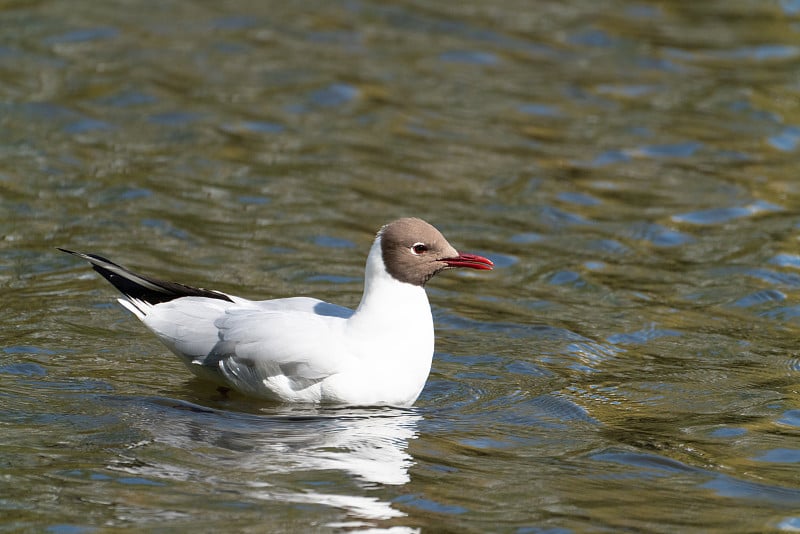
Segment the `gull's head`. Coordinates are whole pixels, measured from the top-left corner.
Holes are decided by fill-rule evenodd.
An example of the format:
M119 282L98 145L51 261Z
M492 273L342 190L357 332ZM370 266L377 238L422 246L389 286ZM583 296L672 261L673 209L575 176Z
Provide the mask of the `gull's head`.
M394 278L402 282L423 286L429 279L442 270L462 267L483 270L491 270L494 264L485 257L467 253L459 253L438 230L428 223L418 218L402 218L385 225L378 233L384 266L387 272Z

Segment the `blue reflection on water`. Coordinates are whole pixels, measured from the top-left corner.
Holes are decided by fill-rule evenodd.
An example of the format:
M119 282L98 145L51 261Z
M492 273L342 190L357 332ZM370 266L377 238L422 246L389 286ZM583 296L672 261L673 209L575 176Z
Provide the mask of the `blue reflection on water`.
M716 438L733 438L740 437L747 434L747 429L743 428L731 427L723 427L715 429L709 436Z
M647 328L635 332L620 334L615 334L608 337L607 341L614 344L642 344L652 340L664 337L679 337L683 335L681 332L670 329L661 329L656 327L655 322Z
M110 130L115 128L113 125L105 121L88 118L82 118L69 124L64 127L64 132L72 134L79 134L102 130Z
M542 234L531 232L516 234L510 237L509 241L513 243L524 244L536 243L541 241L545 238Z
M403 495L394 500L393 502L425 511L451 515L464 513L468 511L466 508L456 505L449 505L416 495Z
M171 112L165 112L152 115L148 117L148 121L157 124L168 126L181 126L193 123L201 117L198 113L177 111L173 111Z
M688 142L654 145L639 147L638 152L642 155L657 158L667 157L666 158L688 157L693 155L704 145L700 142L688 141Z
M796 126L790 126L783 129L779 134L769 137L768 141L771 146L782 151L794 151L800 141L800 127Z
M149 94L143 92L132 90L126 90L95 100L98 104L121 108L131 107L149 104L157 102L157 98Z
M44 40L44 43L49 45L73 43L78 43L103 39L115 38L119 33L118 29L111 27L96 27L92 28L80 29L49 37Z
M13 363L8 365L0 366L0 374L16 375L32 377L33 376L46 376L47 372L45 368L35 363Z
M618 150L609 150L598 155L588 164L591 166L598 167L618 163L624 163L630 161L631 157L623 150Z
M332 236L322 235L313 237L313 243L319 246L329 248L355 248L357 244L347 239Z
M733 305L737 307L747 307L759 305L772 302L779 302L785 300L786 296L785 294L777 290L768 289L755 292L737 300Z
M322 89L312 92L309 96L310 101L314 104L320 107L337 107L350 102L359 96L359 90L355 87L351 85L343 83L334 83Z
M778 421L779 423L796 427L800 428L800 410L787 410L781 417Z
M800 269L800 255L783 253L777 255L770 259L769 263L781 266L787 267L791 267Z
M561 111L555 106L551 105L530 103L521 105L517 108L522 113L531 115L549 117L555 117L561 115Z
M79 525L67 524L55 524L47 527L45 531L52 534L85 534L95 532L98 530L93 527Z
M271 199L267 197L252 195L241 195L236 198L239 203L251 205L264 205L270 203Z
M800 0L780 0L780 4L785 13L792 15L800 14Z
M711 225L724 223L733 220L747 217L766 212L773 212L782 211L782 207L766 201L759 200L745 206L735 207L715 208L671 216L673 220L677 222L694 224L699 225Z
M491 65L498 62L498 58L493 54L485 52L462 50L455 50L440 54L439 59L444 62L465 63L480 65Z
M755 457L754 460L763 462L784 463L800 463L800 449L777 448L765 452L760 455Z
M573 44L594 47L610 47L618 42L615 38L611 37L608 33L602 30L594 28L589 28L575 33L569 37L569 41Z
M9 354L43 354L47 355L56 354L52 350L30 345L12 345L14 346L9 346L2 349L4 353Z
M584 206L595 206L601 204L600 200L588 194L577 192L561 192L556 196L559 200L573 204Z
M749 501L766 501L774 503L781 503L793 505L800 505L800 491L790 488L757 483L738 479L724 475L718 474L715 478L699 486L702 488L714 490L720 496L745 499Z
M553 274L547 282L553 285L560 285L571 284L576 286L580 286L586 284L579 273L572 271L560 271Z

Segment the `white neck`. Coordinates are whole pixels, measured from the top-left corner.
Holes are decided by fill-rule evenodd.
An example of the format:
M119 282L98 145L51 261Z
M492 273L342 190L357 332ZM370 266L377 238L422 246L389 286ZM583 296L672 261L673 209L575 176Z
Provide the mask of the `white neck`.
M380 237L377 237L371 248L366 262L364 291L360 304L349 321L352 328L364 328L390 336L398 335L409 336L409 342L415 339L423 346L430 344L430 350L433 350L433 325L429 302L424 287L398 281L386 271L382 256ZM401 340L385 339L391 343Z
M426 293L423 287L401 282L391 276L384 267L379 236L373 245L367 258L364 293L356 311L347 321L349 349L363 361L364 381L371 384L373 389L370 393L384 399L388 391L396 395L387 402L399 405L410 405L417 397L424 386L430 370L434 347L434 333L432 316Z

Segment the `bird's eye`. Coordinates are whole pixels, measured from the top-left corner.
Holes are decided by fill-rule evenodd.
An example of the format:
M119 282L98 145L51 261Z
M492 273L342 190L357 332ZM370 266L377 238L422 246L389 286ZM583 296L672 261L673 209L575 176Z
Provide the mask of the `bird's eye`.
M428 250L428 248L425 244L421 243L415 243L411 248L412 252L416 255L422 254Z

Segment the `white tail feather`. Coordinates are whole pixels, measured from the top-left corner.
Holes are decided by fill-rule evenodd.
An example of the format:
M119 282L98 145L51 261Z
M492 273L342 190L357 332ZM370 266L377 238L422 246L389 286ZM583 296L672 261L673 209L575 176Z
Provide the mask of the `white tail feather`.
M137 316L138 320L144 321L147 314L147 309L153 307L148 304L138 300L137 299L134 303L134 299L119 298L117 300L119 304L132 313Z

